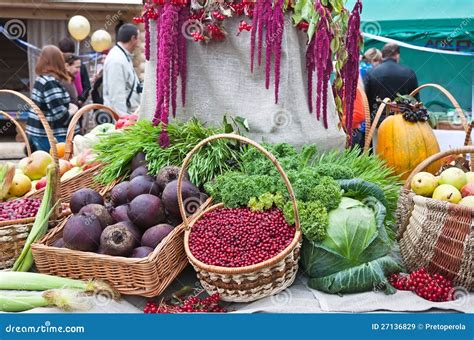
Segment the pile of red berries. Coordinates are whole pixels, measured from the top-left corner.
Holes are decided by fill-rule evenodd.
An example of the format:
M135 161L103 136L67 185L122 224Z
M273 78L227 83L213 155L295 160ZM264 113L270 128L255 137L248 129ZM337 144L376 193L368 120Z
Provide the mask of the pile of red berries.
M163 314L186 313L227 313L226 309L219 305L219 294L216 293L201 300L198 296L190 296L185 301L181 301L177 304L172 304L162 303L158 304L152 301L148 301L144 309L144 313L149 314Z
M286 221L280 209L274 209L263 211L252 211L247 208L220 208L204 214L194 225L190 234L189 243L191 253L199 260L207 264L228 267L242 267L259 263L272 258L285 249L293 240L295 233L295 228L289 225Z
M37 199L25 198L20 198L11 201L0 203L0 221L3 221L19 219L28 218L36 216L38 210L42 200Z
M397 274L393 274L389 279L390 284L399 290L407 290L415 292L419 296L429 301L440 302L451 301L455 299L453 285L451 281L438 274L430 275L424 267L407 275Z

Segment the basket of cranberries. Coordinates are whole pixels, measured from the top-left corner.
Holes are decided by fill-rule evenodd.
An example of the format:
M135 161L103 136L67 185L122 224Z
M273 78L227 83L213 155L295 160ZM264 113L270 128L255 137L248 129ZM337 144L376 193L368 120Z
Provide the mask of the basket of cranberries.
M238 302L249 302L275 294L287 288L293 283L298 269L299 253L302 237L294 192L286 175L275 157L258 144L244 137L233 134L220 134L208 138L199 143L187 156L183 162L178 180L178 201L185 228L185 236L184 245L187 256L197 273L202 285L209 295L218 294L223 301ZM295 225L288 225L280 209L274 208L264 211L253 211L246 207L227 208L220 204L216 204L200 212L192 222L188 220L181 195L181 186L184 174L193 154L209 143L219 139L231 139L253 146L261 152L274 164L281 176L291 197L295 218Z

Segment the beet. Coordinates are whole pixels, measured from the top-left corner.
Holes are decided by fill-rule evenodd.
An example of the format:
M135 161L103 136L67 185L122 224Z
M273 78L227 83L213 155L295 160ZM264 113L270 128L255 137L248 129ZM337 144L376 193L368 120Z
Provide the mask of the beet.
M138 152L133 158L131 162L131 170L133 171L138 168L142 166L146 166L147 164L146 157L144 153L142 152Z
M160 190L163 191L166 186L171 182L178 179L179 174L180 170L180 167L172 166L166 166L159 171L156 177L156 182ZM189 180L189 175L187 171L184 175L184 180L190 181Z
M51 246L54 247L60 248L64 248L65 244L64 239L62 238L59 239L53 242Z
M117 207L118 206L125 204L128 202L128 197L129 181L125 181L116 185L111 191L110 196L113 206Z
M129 218L140 230L144 231L152 226L159 224L165 221L165 210L160 198L156 196L149 194L144 194L137 197L130 203L128 213Z
M97 192L88 188L84 188L79 190L72 194L70 202L70 208L73 213L78 213L82 207L92 203L104 205L104 201L101 195Z
M105 254L109 255L118 256L129 256L138 243L134 236L127 226L126 227L123 223L119 223L114 225L108 226L102 233L100 240L100 245L103 250Z
M200 192L198 188L188 181L182 181L182 196L184 205L187 215L193 214L201 204ZM165 188L162 194L162 199L166 209L171 215L179 216L180 214L178 203L177 192L177 180L176 180L169 183Z
M170 232L175 228L168 224L160 224L152 227L145 231L145 232L142 237L141 241L141 245L143 246L147 246L153 248L155 248Z
M135 248L130 256L132 258L143 258L147 256L152 253L154 249L150 247L140 246L142 247L139 247Z
M63 237L66 247L73 250L90 251L96 251L100 243L100 239L102 232L102 228L99 220L95 215L91 214L81 213L73 216L69 218L64 227L63 233Z
M182 224L182 220L181 216L176 216L168 214L166 218L167 223L172 226L175 227L181 224Z
M102 229L104 229L108 226L114 223L114 220L105 206L98 204L89 204L85 206L78 212L81 213L86 213L95 215L98 219L101 225Z
M133 171L130 176L130 180L134 179L135 177L142 176L147 176L148 174L148 170L146 166L140 166Z
M129 230L132 234L134 238L137 242L137 244L140 244L141 242L142 236L142 232L130 221L123 221L116 224L120 224L125 226L125 227L129 229Z
M140 195L145 194L151 194L157 196L161 193L157 186L151 177L147 176L139 176L130 181L128 193L128 199L130 202L135 198Z
M129 204L125 204L111 209L110 212L111 215L115 222L130 221L128 214Z

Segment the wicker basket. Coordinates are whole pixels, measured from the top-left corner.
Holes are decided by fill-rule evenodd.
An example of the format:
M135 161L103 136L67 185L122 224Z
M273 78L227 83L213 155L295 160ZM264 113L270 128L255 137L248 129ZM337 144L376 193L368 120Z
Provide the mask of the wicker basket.
M63 229L68 219L52 230L39 242L32 245L32 251L37 270L42 273L71 278L87 280L92 279L100 279L108 282L121 293L127 295L136 295L148 297L155 297L163 292L188 264L183 245L184 225L179 225L164 239L160 243L150 255L144 258L130 258L104 255L91 252L85 252L50 246L57 240L62 237ZM112 184L100 192L104 196L108 195L113 186ZM210 199L201 206L195 210L196 214L209 205Z
M11 267L21 252L33 224L36 218L32 218L21 219L6 221L0 221L0 269L6 269ZM17 92L9 90L0 90L0 94L5 93L11 94L16 96L23 100L26 104L32 108L38 116L45 129L53 154L54 163L58 172L59 168L56 145L56 141L49 125L43 113L36 104L27 97ZM24 139L28 155L31 155L31 148L27 137L21 125L12 117L6 113L0 111L1 114L9 118L16 126L21 135ZM56 181L53 191L53 201L55 202L59 199L58 190L59 181ZM51 219L53 222L59 215L59 209L52 214ZM43 195L41 194L35 197L41 199Z
M65 202L69 202L73 193L82 188L90 188L99 192L107 187L94 179L100 172L103 166L104 165L96 165L65 181L61 182L60 187L60 196ZM81 108L72 118L68 128L65 145L65 153L63 158L67 160L71 160L73 153L73 146L74 130L80 119L84 114L92 110L101 110L109 112L116 121L119 117L118 114L108 107L100 104L90 104ZM44 189L31 193L30 197L42 197Z
M208 138L202 141L188 154L183 162L178 180L178 201L184 225L186 229L184 243L186 253L190 262L193 266L204 289L210 294L219 293L221 300L235 302L249 302L278 293L291 285L294 281L298 268L302 235L300 228L299 219L294 192L286 175L275 157L258 144L244 137L233 134L219 134ZM184 174L194 153L210 142L219 139L230 139L242 142L253 146L261 152L275 165L284 181L290 194L295 214L295 223L296 231L293 240L290 245L275 257L260 263L240 268L230 268L205 264L194 257L189 248L189 239L192 226L203 214L222 207L222 204L213 205L201 213L192 221L188 221L181 193L181 187Z
M398 235L401 255L408 270L412 271L425 266L428 271L441 274L453 280L454 284L465 288L471 291L474 290L474 270L473 266L474 246L474 209L456 204L441 201L416 195L410 190L410 182L415 175L433 163L449 155L474 153L474 146L467 146L439 153L430 157L418 165L410 175L400 193L396 215L397 215Z

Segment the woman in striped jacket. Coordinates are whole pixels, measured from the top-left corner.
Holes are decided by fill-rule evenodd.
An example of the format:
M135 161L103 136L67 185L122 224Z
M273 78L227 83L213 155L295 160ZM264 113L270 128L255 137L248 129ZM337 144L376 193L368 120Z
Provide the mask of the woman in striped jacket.
M71 103L71 97L61 83L61 81L71 81L67 73L63 56L60 50L51 44L42 48L35 71L37 76L31 95L31 99L35 102L45 115L55 137L58 142L64 142L71 116L77 111L77 106ZM33 149L46 151L50 151L50 145L45 130L36 113L30 109L26 127L27 134Z

